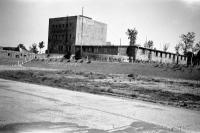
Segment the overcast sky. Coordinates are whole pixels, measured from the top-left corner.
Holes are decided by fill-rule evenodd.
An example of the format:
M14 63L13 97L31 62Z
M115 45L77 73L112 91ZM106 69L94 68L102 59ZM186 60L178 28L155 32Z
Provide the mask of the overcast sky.
M60 17L70 15L80 15L82 5L84 8L84 15L107 24L107 40L116 45L119 45L121 37L122 45L128 45L127 35L125 33L127 29L135 27L138 31L137 43L143 45L146 39L154 41L154 44L157 49L162 49L163 43L170 43L170 51L174 51L174 47L180 40L179 35L192 31L196 33L196 41L200 41L200 0L0 0L0 45L9 46L15 46L20 43L23 43L27 47L34 43L38 43L40 41L44 41L47 46L48 34L48 19L54 17Z

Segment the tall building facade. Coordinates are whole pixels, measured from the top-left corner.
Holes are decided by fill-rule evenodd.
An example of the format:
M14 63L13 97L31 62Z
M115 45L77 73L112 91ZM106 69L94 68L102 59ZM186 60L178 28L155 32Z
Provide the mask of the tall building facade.
M69 52L69 53L74 54L75 52L75 46L101 46L106 45L107 27L107 25L103 23L93 20L90 18L85 16L79 15L77 16L72 16L56 18L50 18L49 21L48 45L48 53L56 53L65 54Z

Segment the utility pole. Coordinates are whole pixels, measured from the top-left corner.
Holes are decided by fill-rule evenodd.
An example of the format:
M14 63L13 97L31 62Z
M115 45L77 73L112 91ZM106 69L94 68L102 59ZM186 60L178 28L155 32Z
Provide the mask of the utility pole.
M68 14L66 17L66 27L65 25L66 29L65 27L66 31L66 39L65 42L66 40L65 44L66 43L67 55L70 51L70 53L71 54L70 50L71 51L70 49L69 51L69 47L68 44L69 46L68 39ZM71 46L70 45L70 47L71 47Z
M83 39L83 13L84 7L82 7L82 17L81 15L82 19L81 34L81 51L80 49L81 53L80 52L81 55L81 59L82 57L82 51Z

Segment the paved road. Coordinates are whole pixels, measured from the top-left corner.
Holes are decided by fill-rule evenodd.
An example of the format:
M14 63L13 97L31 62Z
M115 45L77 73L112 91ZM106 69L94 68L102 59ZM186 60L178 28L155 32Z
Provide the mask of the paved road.
M158 133L179 132L200 132L200 112L193 111L148 103L135 100L131 100L106 96L102 96L85 93L66 90L50 87L18 82L1 79L0 80L0 132L11 133L9 132L18 133L46 133L77 132L102 133L106 132L117 133L141 133L153 133L160 132Z

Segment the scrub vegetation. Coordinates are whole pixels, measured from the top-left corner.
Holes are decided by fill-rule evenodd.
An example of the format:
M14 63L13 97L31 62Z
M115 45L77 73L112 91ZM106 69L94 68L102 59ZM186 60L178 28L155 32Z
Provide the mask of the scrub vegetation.
M54 65L46 64L46 69L38 70L42 68L40 67L36 68L36 66L34 66L35 69L31 69L28 67L24 67L30 69L19 70L8 70L0 71L0 78L38 84L61 88L62 89L69 89L69 90L86 92L98 94L109 95L120 97L123 97L140 100L162 104L194 110L200 110L200 80L191 80L176 78L171 78L164 76L158 77L152 74L148 73L148 76L137 71L139 73L134 73L134 71L129 71L129 75L127 70L123 73L119 68L119 71L113 72L115 69L113 64L111 69L111 63L103 63L102 66L104 66L104 71L101 68L99 72L97 66L94 70L95 62L90 64L79 65L77 64L75 68L72 64L67 67L63 65L60 67L54 68ZM164 66L153 66L152 65L152 70L158 68L158 70L163 69ZM88 71L84 71L84 67L87 67ZM175 71L183 72L179 69ZM105 69L106 64L108 69ZM116 68L120 66L115 65ZM127 66L125 64L124 70ZM144 69L146 71L144 68L140 67L140 69ZM132 66L135 64L129 64ZM176 69L176 67L170 69ZM47 70L51 68L51 71ZM26 66L31 65L30 63ZM181 69L186 69L185 67ZM148 69L149 72L151 69Z

